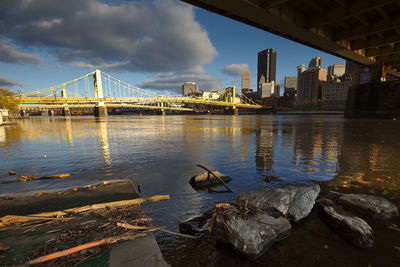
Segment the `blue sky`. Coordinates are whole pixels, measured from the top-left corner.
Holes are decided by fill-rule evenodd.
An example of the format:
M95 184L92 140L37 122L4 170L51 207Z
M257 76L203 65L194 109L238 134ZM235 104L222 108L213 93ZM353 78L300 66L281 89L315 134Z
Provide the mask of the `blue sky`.
M15 90L30 91L45 88L74 79L98 68L120 79L143 88L173 92L180 92L180 85L189 80L198 82L202 90L234 85L240 87L240 77L237 64L247 64L252 75L251 79L252 87L255 88L257 64L257 52L272 47L277 53L277 80L282 82L285 76L296 75L296 66L303 64L307 65L312 57L321 56L325 69L329 65L337 63L344 64L344 60L219 15L172 0L136 1L117 1L105 2L97 0L78 1L46 0L38 0L28 1L22 0L11 2L0 2L0 81L0 86ZM86 16L78 16L82 12Z

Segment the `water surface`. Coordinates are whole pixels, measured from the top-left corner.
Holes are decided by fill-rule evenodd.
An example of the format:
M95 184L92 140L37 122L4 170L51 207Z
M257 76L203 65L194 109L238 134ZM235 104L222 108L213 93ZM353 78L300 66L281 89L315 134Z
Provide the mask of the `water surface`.
M398 205L400 200L400 122L388 120L345 120L339 115L315 116L277 115L256 115L226 116L206 115L202 116L110 116L104 120L97 120L93 117L35 117L19 121L17 126L0 127L0 181L9 180L8 170L13 170L20 174L37 176L71 172L71 177L63 180L47 180L13 184L1 185L0 194L11 195L15 193L73 187L114 179L130 179L142 188L142 195L171 194L171 200L144 206L158 225L163 225L172 230L177 230L180 221L206 210L213 202L231 200L238 194L265 186L264 175L279 177L272 185L303 184L318 182L326 190L375 194L386 197ZM234 178L229 184L235 194L225 194L197 192L188 184L189 178L203 171L195 165L202 164ZM396 253L391 246L389 254L396 258ZM316 241L326 243L320 235ZM296 234L292 234L292 240L296 240ZM355 257L353 263L360 262Z

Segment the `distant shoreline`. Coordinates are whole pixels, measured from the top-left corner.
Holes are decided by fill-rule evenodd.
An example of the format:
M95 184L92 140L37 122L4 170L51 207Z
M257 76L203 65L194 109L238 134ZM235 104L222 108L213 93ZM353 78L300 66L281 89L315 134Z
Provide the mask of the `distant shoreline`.
M276 115L333 115L344 114L344 111L323 111L314 110L310 111L278 111L277 110Z

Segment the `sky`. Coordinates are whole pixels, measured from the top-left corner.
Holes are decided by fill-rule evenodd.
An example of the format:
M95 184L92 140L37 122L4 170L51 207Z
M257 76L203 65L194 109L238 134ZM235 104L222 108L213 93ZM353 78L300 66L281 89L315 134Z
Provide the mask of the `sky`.
M113 0L108 1L100 0L0 0L0 87L8 88L14 91L28 92L46 88L69 81L89 73L97 68L121 80L144 89L164 91L169 94L180 93L182 84L188 81L193 81L199 83L199 88L206 91L234 85L240 88L241 73L246 65L251 73L251 87L256 89L257 63L257 52L272 47L277 53L277 81L282 84L285 76L296 76L296 66L303 64L307 65L312 58L318 56L322 58L324 68L335 63L345 64L345 60L339 58L233 20L189 5L176 0L145 0L135 1Z

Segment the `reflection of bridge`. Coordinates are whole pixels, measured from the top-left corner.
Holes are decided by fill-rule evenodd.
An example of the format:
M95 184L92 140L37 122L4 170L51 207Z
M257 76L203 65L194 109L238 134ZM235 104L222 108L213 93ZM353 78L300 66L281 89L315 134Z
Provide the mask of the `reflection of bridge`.
M64 115L70 115L69 108L94 108L96 116L102 117L107 115L107 107L116 108L125 108L148 109L160 110L163 114L166 110L185 111L192 111L193 107L197 105L215 107L236 112L238 108L251 109L261 109L266 108L245 97L247 96L237 94L235 87L228 87L217 92L219 96L217 99L205 99L198 97L190 97L166 96L141 89L117 79L99 70L97 70L81 77L65 83L45 89L19 95L21 102L21 111L62 109Z

